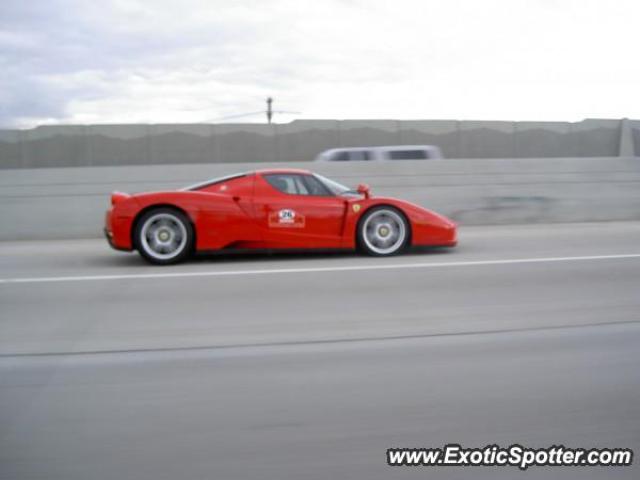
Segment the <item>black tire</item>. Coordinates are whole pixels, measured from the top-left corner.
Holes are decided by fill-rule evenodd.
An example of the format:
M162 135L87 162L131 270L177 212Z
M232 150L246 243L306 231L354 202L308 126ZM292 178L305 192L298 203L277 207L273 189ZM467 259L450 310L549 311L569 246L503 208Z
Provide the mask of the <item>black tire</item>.
M373 208L365 213L358 223L357 230L357 244L360 250L369 255L374 256L390 256L399 254L406 249L411 235L410 226L403 212L391 206L380 206Z
M191 255L193 249L194 237L193 227L186 215L176 209L165 207L159 207L145 212L136 222L133 237L133 244L143 258L150 263L157 265L164 265L175 264L183 261Z

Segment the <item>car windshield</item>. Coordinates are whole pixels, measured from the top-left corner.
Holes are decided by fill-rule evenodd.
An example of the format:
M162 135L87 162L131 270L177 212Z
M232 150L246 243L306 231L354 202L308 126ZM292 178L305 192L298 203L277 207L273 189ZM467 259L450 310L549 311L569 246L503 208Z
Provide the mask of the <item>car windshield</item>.
M351 194L356 193L354 190L341 184L318 174L314 174L314 176L330 190L332 194L337 195Z

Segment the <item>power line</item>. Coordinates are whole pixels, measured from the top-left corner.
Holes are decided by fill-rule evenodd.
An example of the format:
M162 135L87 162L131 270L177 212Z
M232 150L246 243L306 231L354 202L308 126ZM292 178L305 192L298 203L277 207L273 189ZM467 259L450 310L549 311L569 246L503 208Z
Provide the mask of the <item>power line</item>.
M230 115L207 120L207 121L212 122L227 120L231 119L247 117L262 114L266 114L267 119L267 123L272 124L273 115L277 113L280 114L300 114L302 113L297 111L277 110L273 110L272 106L273 104L273 98L269 96L266 100L267 106L266 110Z

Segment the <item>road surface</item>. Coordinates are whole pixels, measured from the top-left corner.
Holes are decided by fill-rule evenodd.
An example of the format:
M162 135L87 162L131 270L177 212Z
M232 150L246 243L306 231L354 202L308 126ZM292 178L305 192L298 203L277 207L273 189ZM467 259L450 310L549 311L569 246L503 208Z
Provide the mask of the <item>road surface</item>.
M215 479L286 478L516 478L524 474L513 468L387 467L385 449L392 447L438 447L451 443L480 447L488 444L546 446L640 448L640 222L466 228L462 230L460 248L446 251L424 250L389 259L367 258L349 254L208 256L184 265L164 268L148 267L136 256L110 251L102 241L0 243L0 478L86 479L91 478ZM640 471L636 467L536 467L526 473L529 478L638 478Z

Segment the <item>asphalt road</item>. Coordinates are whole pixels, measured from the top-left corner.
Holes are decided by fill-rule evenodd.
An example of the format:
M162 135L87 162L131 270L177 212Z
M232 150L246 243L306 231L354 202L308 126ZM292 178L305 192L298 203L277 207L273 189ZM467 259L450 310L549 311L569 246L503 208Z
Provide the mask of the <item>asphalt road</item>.
M640 223L588 224L466 228L461 233L461 247L448 251L421 251L390 259L374 259L345 254L204 257L184 265L167 268L148 267L135 256L111 251L100 241L1 243L0 247L0 478L88 479L93 478L214 479L241 478L515 478L526 475L513 468L479 468L387 467L385 453L388 447L438 447L448 443L547 446L640 448ZM636 467L533 468L527 478L639 478L640 470Z

